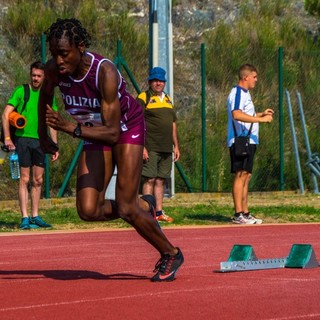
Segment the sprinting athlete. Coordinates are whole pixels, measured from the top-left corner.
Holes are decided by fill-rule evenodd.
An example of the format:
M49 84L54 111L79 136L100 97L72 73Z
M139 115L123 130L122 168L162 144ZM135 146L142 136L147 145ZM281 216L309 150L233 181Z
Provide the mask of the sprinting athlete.
M46 125L56 130L62 131L73 136L84 140L84 146L78 163L76 205L80 218L87 221L106 221L121 218L133 226L140 235L159 251L161 256L155 268L156 273L150 280L155 281L171 281L184 260L181 250L170 243L159 227L155 217L155 201L153 195L146 195L139 199L138 192L142 168L142 157L145 135L145 126L143 112L140 106L136 101L126 90L126 83L113 63L97 54L86 51L90 44L90 36L80 22L75 19L58 19L46 32L49 47L52 57L46 64L45 79L40 92L39 109L39 133L41 146L45 152L52 153L56 151L56 145L48 138ZM76 124L65 119L50 107L55 86L60 88L66 111L76 120ZM116 165L117 173L115 200L105 200L105 193Z

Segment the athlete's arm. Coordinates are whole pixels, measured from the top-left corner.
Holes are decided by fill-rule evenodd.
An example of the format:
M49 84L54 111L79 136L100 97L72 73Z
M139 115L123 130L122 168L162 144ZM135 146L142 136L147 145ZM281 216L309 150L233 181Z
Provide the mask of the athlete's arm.
M112 146L118 141L120 134L120 118L121 120L120 103L118 97L118 73L114 64L110 62L106 61L100 67L98 78L98 87L101 94L101 112L102 126L91 127L81 126L81 137L87 140L104 142L104 144ZM56 112L47 104L46 121L47 125L56 130L60 130L72 135L77 125L74 123L62 118L60 114ZM52 88L48 88L49 91Z
M38 132L40 145L44 153L50 153L54 155L58 152L58 146L51 139L48 134L48 130L46 122L46 111L47 105L52 105L56 77L55 76L53 64L53 60L51 60L46 64L45 71L45 77L41 87L40 92L38 104Z
M93 128L82 127L82 137L91 139L95 140L99 140L111 146L115 144L118 140L120 135L120 123L121 117L120 102L118 96L118 91L119 75L115 65L108 61L102 63L99 71L98 80L98 87L101 94L101 113L102 127L91 127Z

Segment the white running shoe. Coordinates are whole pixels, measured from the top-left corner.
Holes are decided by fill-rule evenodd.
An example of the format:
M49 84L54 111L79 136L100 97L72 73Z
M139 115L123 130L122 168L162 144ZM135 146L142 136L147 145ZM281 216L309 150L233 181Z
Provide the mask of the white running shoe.
M253 216L249 213L248 214L244 214L243 217L246 221L246 224L262 224L262 219L258 219Z
M246 219L244 217L241 213L239 216L235 216L232 218L232 222L236 224L252 224L255 222L250 222Z

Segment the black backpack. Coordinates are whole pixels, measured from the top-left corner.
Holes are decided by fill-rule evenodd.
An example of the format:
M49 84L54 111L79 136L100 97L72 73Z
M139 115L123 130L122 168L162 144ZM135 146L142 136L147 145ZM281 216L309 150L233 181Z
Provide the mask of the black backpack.
M21 110L20 113L21 114L24 112L25 108L30 96L30 89L29 84L23 84L24 90L24 102ZM8 148L5 146L4 141L5 140L3 128L2 126L1 131L0 141L2 144L1 149L6 152L9 152ZM9 126L10 132L10 137L14 144L14 142L16 127L15 127L10 124ZM16 108L13 110L17 112L17 109Z

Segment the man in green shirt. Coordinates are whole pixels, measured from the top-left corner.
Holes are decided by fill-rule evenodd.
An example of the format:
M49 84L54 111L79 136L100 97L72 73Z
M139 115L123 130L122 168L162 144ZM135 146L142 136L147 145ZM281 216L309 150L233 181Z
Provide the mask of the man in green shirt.
M26 229L42 227L47 228L52 226L45 222L38 214L45 163L45 155L40 148L38 132L38 104L40 88L44 79L44 66L40 61L36 61L30 65L30 80L29 89L29 98L24 108L23 107L24 104L25 90L23 85L16 87L10 97L2 115L2 121L4 136L4 143L8 150L14 150L18 153L20 168L19 195L19 203L22 219L20 226L21 229ZM15 130L15 137L10 137L9 115L14 110L23 115L26 119L26 125L22 128ZM32 170L31 195L31 216L29 217L27 212L28 206L27 206L29 194L28 187ZM53 141L57 144L57 132L50 128L50 134ZM60 154L57 152L51 157L54 162ZM58 110L55 98L53 104L53 109Z

